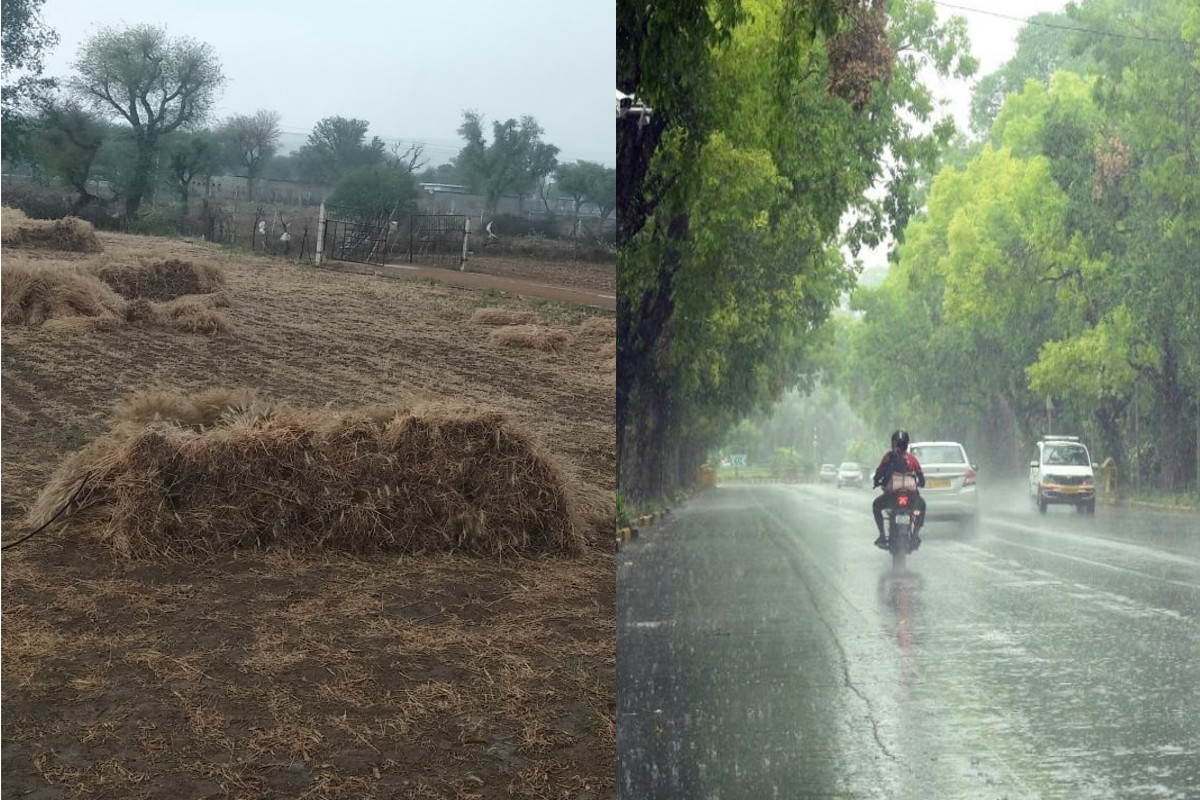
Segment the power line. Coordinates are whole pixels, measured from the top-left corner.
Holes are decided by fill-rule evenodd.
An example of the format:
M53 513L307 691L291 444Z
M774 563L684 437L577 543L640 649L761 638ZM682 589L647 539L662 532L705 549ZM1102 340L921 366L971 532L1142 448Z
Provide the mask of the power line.
M1129 40L1169 44L1179 44L1178 40L1155 37L1131 35L1096 29L1080 27L1042 21L975 8L958 5L937 0L931 0L935 5L956 10L1015 21L1030 25L1117 38Z

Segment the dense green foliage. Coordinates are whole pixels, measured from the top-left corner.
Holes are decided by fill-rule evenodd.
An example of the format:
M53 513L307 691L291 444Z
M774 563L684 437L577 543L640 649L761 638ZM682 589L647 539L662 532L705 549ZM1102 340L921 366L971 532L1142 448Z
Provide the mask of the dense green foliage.
M748 0L699 7L689 3L618 4L618 87L653 109L649 118L630 115L618 122L618 177L621 247L619 270L617 424L620 483L633 496L654 496L688 481L707 451L742 417L764 408L814 367L813 352L827 334L821 326L854 277L841 252L843 218L854 211L854 223L845 239L851 248L874 243L903 226L911 211L912 190L952 131L933 119L933 100L916 75L926 65L943 74L971 72L961 20L941 27L929 2L790 3L779 0ZM883 186L883 196L865 197L871 186Z
M455 166L476 193L483 195L488 216L494 217L500 198L505 195L528 196L534 192L542 178L553 173L557 165L558 147L542 141L543 130L532 116L493 122L491 142L486 140L484 132L484 117L476 112L468 111L463 113L463 122L457 131L465 143L456 159Z
M999 75L1029 73L1034 61L1047 80L1030 79L998 109L986 132L986 143L961 165L946 166L933 180L926 209L909 226L884 285L856 292L853 302L863 318L846 329L846 357L837 379L862 414L882 430L903 420L922 435L966 440L986 463L1017 473L1027 463L1032 441L1048 429L1085 435L1101 459L1111 455L1124 473L1173 491L1196 481L1200 427L1200 120L1200 10L1184 0L1086 0L1070 17L1075 27L1136 34L1136 38L1074 33L1067 42L1056 32L1056 50L1045 51L1045 37L1023 36L1017 56ZM900 341L911 342L900 368L895 353ZM990 93L995 82L985 80L978 91Z
M327 201L332 205L353 209L351 214L365 220L398 220L415 211L417 192L416 184L411 174L407 170L387 164L378 164L369 166L362 166L350 171L336 184Z
M571 198L574 205L573 211L577 217L584 202L591 202L600 209L602 218L606 218L614 209L616 193L616 174L614 169L606 167L599 163L580 160L570 164L561 164L556 168L554 186L558 193Z

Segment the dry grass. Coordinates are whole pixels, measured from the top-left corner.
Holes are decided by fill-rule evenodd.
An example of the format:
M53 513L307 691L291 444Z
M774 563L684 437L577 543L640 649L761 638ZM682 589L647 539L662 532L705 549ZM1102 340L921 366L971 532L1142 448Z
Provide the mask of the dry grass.
M91 253L101 253L103 249L91 223L72 217L56 220L33 220L17 209L5 207L0 212L0 243L6 248L29 249L44 249L70 252Z
M533 312L499 308L489 307L477 309L470 318L471 323L479 325L500 326L530 324L534 322L536 318Z
M615 317L589 316L580 323L576 330L576 339L596 344L615 344Z
M90 268L97 277L126 299L170 300L188 295L206 295L226 291L226 279L219 267L212 263L204 261L184 260L176 258L160 259L142 258L132 262L110 258Z
M144 299L131 300L126 307L126 319L131 322L139 322L161 327L167 327L189 333L209 334L224 333L232 330L232 325L227 315L218 310L228 304L227 296L222 293L210 295L188 295L164 302L157 302Z
M587 523L574 493L575 482L529 433L499 412L471 406L425 403L411 409L396 408L387 422L379 422L378 408L365 415L319 410L291 410L260 401L255 395L230 390L190 399L168 393L134 396L119 411L124 423L63 462L29 513L29 527L41 526L70 504L58 525L76 528L125 558L209 557L233 550L280 546L360 552L382 551L408 553L453 551L497 557L533 553L578 553ZM585 505L590 522L607 512L591 497ZM159 421L138 427L128 422L152 417Z
M500 346L533 349L543 351L556 351L561 349L568 343L569 335L564 330L533 325L522 324L520 325L507 325L497 328L490 333L488 339L489 343Z
M52 262L30 261L7 255L3 260L0 284L0 320L6 324L40 326L48 321L69 318L89 318L88 326L99 324L116 325L125 319L125 303L114 291L86 271L74 267L57 265Z
M230 331L229 317L219 309L230 305L222 274L211 263L188 269L173 267L165 272L156 272L154 264L187 264L179 261L149 262L152 266L132 270L128 281L117 280L120 271L112 267L83 263L69 264L6 254L3 261L0 294L3 309L2 321L7 324L43 326L57 333L72 334L114 329L128 322L141 322L191 333L213 334ZM143 287L148 295L168 296L173 291L219 289L210 294L186 294L161 302L139 296L132 299L123 298L118 291L136 291Z

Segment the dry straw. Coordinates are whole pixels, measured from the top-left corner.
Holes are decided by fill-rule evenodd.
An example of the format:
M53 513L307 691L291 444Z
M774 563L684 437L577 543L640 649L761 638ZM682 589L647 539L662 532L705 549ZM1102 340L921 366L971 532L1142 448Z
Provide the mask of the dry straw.
M129 299L169 300L189 295L203 295L225 291L226 286L224 275L216 265L206 262L195 262L176 259L156 260L144 258L135 263L123 263L110 260L92 267L92 271L119 294Z
M488 342L494 345L532 349L547 351L556 351L565 346L569 338L567 332L563 330L532 325L509 325L493 330L489 335Z
M141 296L127 301L115 291L138 284L111 279L121 271L109 265L105 269L110 280L102 281L94 267L67 265L52 261L31 260L9 256L3 262L3 279L0 283L3 323L44 327L60 333L78 333L118 327L128 322L141 322L193 333L213 334L230 330L229 317L218 309L229 305L228 295L222 290L207 294L186 294L160 303ZM215 266L174 261L158 263L174 265L164 272L156 272L157 264L137 265L130 274L159 276L142 282L141 286L156 285L159 295L175 290L222 288L224 284L223 276Z
M17 209L5 207L0 215L0 244L7 248L28 249L45 249L85 253L98 253L104 251L91 223L74 217L54 220L33 220Z
M40 325L48 321L69 318L83 318L93 320L83 325L116 325L125 318L125 303L118 295L92 275L76 268L40 262L19 261L9 257L3 262L3 278L0 284L1 319L4 324Z
M597 316L589 316L581 322L576 331L576 336L579 340L597 343L615 342L615 319L611 317Z
M477 309L472 315L470 320L472 324L497 326L510 325L529 324L534 322L536 317L533 312L489 307Z
M383 413L379 407L344 413L289 409L246 392L228 391L185 396L164 392L136 395L120 407L115 429L63 462L28 514L27 523L34 527L51 518L87 480L73 508L56 523L129 558L203 558L233 550L275 547L412 554L438 551L497 557L536 554L578 553L590 531L613 513L594 490L582 490L529 433L501 413L477 407L428 402Z

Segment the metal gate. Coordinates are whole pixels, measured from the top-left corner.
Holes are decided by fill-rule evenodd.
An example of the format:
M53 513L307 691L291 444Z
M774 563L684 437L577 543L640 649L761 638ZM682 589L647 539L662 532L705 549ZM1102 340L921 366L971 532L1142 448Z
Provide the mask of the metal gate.
M468 251L469 219L464 215L413 215L409 218L407 238L397 221L372 216L360 210L346 207L330 207L321 230L323 235L322 258L382 266L390 261L405 260L409 262L448 264L461 267Z
M324 237L324 257L342 261L378 265L384 265L393 227L386 222L362 222L329 218L325 220Z
M409 263L416 262L462 265L467 251L467 237L469 233L469 221L465 215L414 215L410 218L408 258Z

